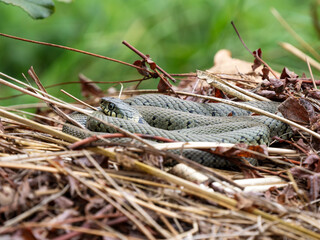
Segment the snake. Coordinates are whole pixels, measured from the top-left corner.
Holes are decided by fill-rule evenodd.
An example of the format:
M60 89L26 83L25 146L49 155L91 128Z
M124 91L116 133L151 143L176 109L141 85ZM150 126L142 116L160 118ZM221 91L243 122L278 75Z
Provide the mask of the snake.
M222 103L200 103L160 94L144 94L122 100L117 98L107 97L100 98L100 106L96 111L92 111L89 116L82 113L74 112L69 116L84 127L89 131L83 131L69 123L64 124L62 131L82 139L97 134L114 133L118 132L116 129L99 121L99 119L112 124L133 133L145 134L147 135L158 136L180 142L207 142L230 143L244 143L252 145L269 145L273 136L280 136L286 138L290 137L292 133L290 126L278 120L264 116L255 116L249 111ZM205 166L228 169L233 168L232 164L226 158L203 151L192 149L186 149L182 151L182 155ZM272 113L281 114L277 112L279 103L270 101L251 101L243 103ZM256 165L256 160L252 160L251 163ZM118 138L114 141L120 141Z

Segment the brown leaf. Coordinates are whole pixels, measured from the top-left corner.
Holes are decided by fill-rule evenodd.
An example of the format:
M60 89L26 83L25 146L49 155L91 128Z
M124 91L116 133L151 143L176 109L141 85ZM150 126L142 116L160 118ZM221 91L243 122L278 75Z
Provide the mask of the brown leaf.
M222 91L219 89L215 89L214 97L219 98L225 98L225 96L223 92L224 91Z
M289 69L285 67L282 71L280 77L280 79L293 78L298 78L299 76L293 72L289 70Z
M35 235L33 233L31 229L27 228L23 228L22 230L21 228L21 237L23 237L19 239L30 240L36 240L39 238L35 237Z
M310 175L311 174L307 172L302 170L301 168L293 167L295 168L291 168L290 171L294 177L295 176L298 179L305 179L309 177Z
M274 79L270 80L273 87L273 88L277 94L283 93L283 92L285 89L285 85L286 85L284 81L280 79Z
M72 207L74 204L74 202L70 200L70 199L63 196L62 196L58 197L58 198L54 200L57 206L58 207L64 209L66 209Z
M214 151L214 153L222 156L229 157L233 157L240 158L238 157L250 158L254 158L261 159L261 157L247 151L238 149L239 148L247 149L252 151L260 153L266 155L268 155L267 147L263 145L259 145L255 146L249 145L242 143L238 143L240 144L236 144L232 147L217 147Z
M319 99L320 99L320 91L318 90L310 90L309 92L308 90L307 96L312 98Z
M262 64L260 60L259 60L255 57L254 62L253 66L252 64L252 69L253 71L258 68ZM259 56L257 57L261 58L262 56L262 51L260 47L259 49L258 49L254 51L253 52L254 56Z
M273 90L261 90L258 94L271 100L273 100L284 101L286 98L287 97L283 94L275 94L277 93Z
M160 78L157 88L160 93L163 93L171 89L172 85L168 82L166 78L162 77L163 78Z
M283 205L287 203L289 199L291 199L295 197L296 195L296 193L293 188L292 185L289 185L285 187L276 198L278 203L279 203Z
M311 118L314 118L316 114L315 113L313 105L307 100L303 98L301 98L300 97L299 102L304 108L308 113L309 118L309 122L311 122Z
M312 172L308 172L304 171L300 168L294 168L290 169L291 173L298 179L304 179L308 181L309 191L309 196L311 200L311 201L315 200L319 197L320 191L320 176L319 174L315 174Z
M320 164L320 157L318 155L314 154L311 154L304 160L303 164L307 164L309 170L311 170L315 172L320 172L319 170L320 170L319 168Z
M144 77L148 78L150 75L148 71L148 69L146 65L144 60L137 60L132 64L134 65L142 68L146 70L138 69L137 70L139 73L140 74Z
M80 74L79 77L79 79L81 83L81 93L85 98L89 98L91 96L99 97L103 97L104 95L104 94L100 87L94 83L88 78L82 74Z
M310 150L310 146L304 142L302 138L301 138L295 143L306 151L304 152L309 152Z
M269 76L268 75L270 71L269 70L265 65L262 69L262 79L266 79L269 80Z
M286 118L292 121L302 124L306 125L310 123L310 114L313 114L308 104L310 104L307 100L299 101L299 99L293 97L289 97L286 101L281 104L278 109L283 115Z

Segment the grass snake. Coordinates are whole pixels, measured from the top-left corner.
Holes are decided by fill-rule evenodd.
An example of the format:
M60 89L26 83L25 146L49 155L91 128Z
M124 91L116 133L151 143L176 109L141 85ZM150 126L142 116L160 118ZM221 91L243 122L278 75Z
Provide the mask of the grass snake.
M236 143L242 142L254 145L265 144L269 145L271 137L276 136L291 135L291 128L280 121L264 116L251 116L251 112L225 104L219 103L198 103L164 95L156 94L146 94L122 100L108 97L102 98L100 104L100 110L91 112L91 115L120 127L133 133L138 133L164 137L177 141L190 142L194 141L211 142ZM113 128L105 125L95 119L76 112L69 115L75 120L91 131L87 133L72 125L66 123L63 127L63 131L74 136L81 138L85 138L93 134L112 133L118 132ZM190 149L184 150L182 154L190 159L207 166L221 168L232 168L229 161L221 157L203 151ZM277 111L278 103L272 102L255 101L244 103L274 113Z

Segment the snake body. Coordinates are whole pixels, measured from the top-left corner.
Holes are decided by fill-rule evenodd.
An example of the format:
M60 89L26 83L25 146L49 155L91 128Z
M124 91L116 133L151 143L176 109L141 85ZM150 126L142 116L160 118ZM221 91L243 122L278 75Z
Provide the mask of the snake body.
M91 133L87 134L68 124L64 124L63 131L80 138L84 138L91 134L112 133L118 132L113 128L103 124L95 118L101 119L131 132L163 137L178 141L188 142L195 141L237 143L242 142L255 145L262 144L269 144L271 137L292 133L290 127L282 122L263 116L250 116L251 112L225 104L217 103L198 103L179 99L165 95L151 94L146 94L126 99L122 101L110 98L104 98L101 102L101 110L92 112L93 118L80 113L74 113L70 115L73 119L90 129ZM223 158L198 150L184 150L182 154L191 159L211 167L230 168L230 163ZM276 112L278 103L255 101L245 103L270 112Z

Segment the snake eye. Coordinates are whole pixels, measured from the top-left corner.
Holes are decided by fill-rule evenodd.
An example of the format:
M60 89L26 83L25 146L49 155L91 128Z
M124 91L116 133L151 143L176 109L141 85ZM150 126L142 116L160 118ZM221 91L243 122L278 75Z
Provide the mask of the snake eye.
M108 105L108 109L111 111L115 108L115 104L113 103L109 103Z

